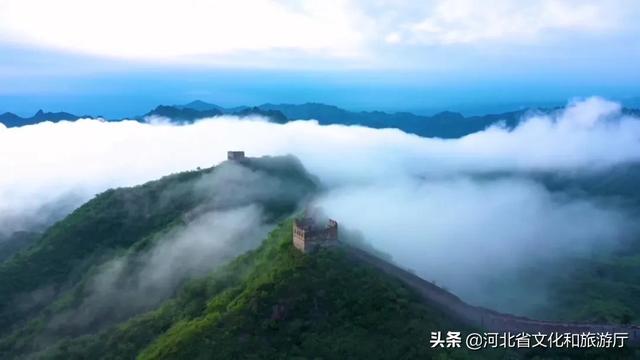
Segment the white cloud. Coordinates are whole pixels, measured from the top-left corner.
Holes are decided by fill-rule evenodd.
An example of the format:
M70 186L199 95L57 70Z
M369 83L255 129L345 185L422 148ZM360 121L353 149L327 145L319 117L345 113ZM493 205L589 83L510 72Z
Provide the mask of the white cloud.
M617 27L620 19L617 6L609 2L544 0L537 1L494 0L484 1L462 0L439 0L429 6L426 17L419 21L409 22L400 25L395 37L411 43L444 44L465 44L491 41L526 42L538 39L550 31L602 32Z
M489 306L507 312L526 313L537 300L539 305L545 301L544 284L548 279L541 274L539 278L527 284L511 283L511 279L522 275L518 272L527 266L555 265L572 257L586 257L615 248L616 243L638 230L632 217L617 208L603 205L589 198L573 198L549 191L541 185L531 180L507 176L488 181L481 181L474 177L459 176L445 179L419 180L415 178L395 179L393 183L375 184L340 188L329 193L318 202L334 218L340 220L343 226L358 230L370 244L390 255L395 262L416 272L419 276L442 285L473 304ZM504 287L511 290L511 295L496 294Z
M507 298L487 297L483 286L507 273L514 274L523 266L538 261L549 261L587 254L594 249L606 249L635 230L635 225L623 209L593 198L549 191L534 178L527 178L527 171L566 174L599 174L613 166L640 161L640 119L622 115L618 104L597 97L572 103L558 113L530 117L513 131L496 126L459 139L437 139L423 138L392 129L380 130L354 126L320 126L314 121L296 121L284 125L226 117L204 119L193 124L179 126L165 122L141 123L133 121L109 122L94 120L40 124L15 128L0 127L0 164L0 230L16 230L34 214L42 215L42 206L73 193L75 204L109 187L137 184L172 172L214 165L223 160L228 149L244 149L250 156L294 154L331 189L320 202L331 216L338 217L343 225L362 231L368 240L420 275L448 286L467 299L489 305ZM529 287L525 290L543 296L541 291Z
M393 32L385 36L385 42L389 43L390 44L396 44L401 42L402 40L402 36L397 32Z
M394 129L378 130L361 127L321 126L311 121L299 121L281 125L260 121L239 121L232 117L205 119L191 125L178 126L166 123L112 122L85 119L74 122L45 123L17 128L0 127L0 155L0 180L0 222L6 227L22 214L34 212L44 204L55 201L68 194L81 194L83 199L112 186L134 185L172 172L210 166L223 160L228 149L243 149L253 156L286 154L291 153L300 157L308 168L331 185L385 179L388 174L451 174L473 172L526 170L601 169L615 164L640 160L640 123L637 119L621 116L619 105L597 98L572 104L555 116L535 116L512 131L496 126L457 140L429 139L407 134Z
M396 45L397 49L421 49L424 44L441 46L492 42L525 43L533 40L548 41L550 32L562 32L561 37L572 39L572 35L611 32L633 33L634 15L638 13L637 3L629 0L596 1L550 0L537 1L491 0L486 1L458 0L409 1L309 0L298 2L286 0L189 1L163 0L110 1L96 0L0 0L0 42L29 47L41 47L84 54L155 62L267 67L285 63L288 67L303 66L305 60L313 60L314 64L333 63L363 67L384 65L391 66L385 59L392 54L384 44ZM424 52L415 60L424 63L430 53Z
M210 1L204 0L179 1L169 0L122 0L100 1L70 0L51 1L43 0L2 0L0 4L0 40L11 41L97 55L137 59L172 60L189 57L212 56L241 52L290 51L310 52L316 55L346 57L357 55L361 45L361 35L354 22L355 16L348 2L340 0L330 2L313 0L297 4L285 1L269 0Z
M176 227L162 236L145 252L127 254L115 257L100 266L99 271L88 281L85 289L86 297L79 306L79 310L70 311L60 314L53 319L49 331L57 334L63 329L86 328L96 325L98 319L103 326L152 308L175 292L187 279L204 275L229 260L257 246L271 228L263 222L261 210L256 204L246 206L212 211L200 215L185 225Z

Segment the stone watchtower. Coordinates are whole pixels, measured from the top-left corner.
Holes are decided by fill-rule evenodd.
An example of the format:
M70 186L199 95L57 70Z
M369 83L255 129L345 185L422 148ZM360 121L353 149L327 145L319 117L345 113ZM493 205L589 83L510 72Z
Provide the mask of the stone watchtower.
M313 252L321 248L326 247L334 246L338 244L338 225L335 220L329 219L326 221L322 221L306 214L301 218L295 219L293 225L293 245L299 250L304 253L308 253Z
M228 151L227 154L227 159L232 161L237 160L241 160L245 159L245 152L243 151Z

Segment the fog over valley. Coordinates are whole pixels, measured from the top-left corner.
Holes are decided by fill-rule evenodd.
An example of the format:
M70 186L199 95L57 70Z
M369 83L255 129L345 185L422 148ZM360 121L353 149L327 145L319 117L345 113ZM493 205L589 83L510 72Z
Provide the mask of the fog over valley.
M640 359L640 22L639 0L400 0L311 0L165 1L0 0L0 360L121 359L154 360L195 359L324 359Z
M9 155L0 157L0 244L19 231L39 232L89 199L110 188L137 185L171 173L216 165L225 160L227 150L242 150L252 157L294 154L318 181L323 191L312 201L347 229L360 234L365 241L403 267L446 288L471 303L523 314L532 314L549 301L546 294L552 275L543 273L534 281L524 277L532 268L545 267L549 273L562 270L572 261L622 249L628 241L638 237L638 204L623 185L612 191L604 186L615 173L632 182L640 173L640 119L623 113L620 104L596 97L573 101L560 111L528 115L512 130L498 124L458 139L424 138L397 130L338 125L321 126L311 118L278 125L258 116L240 118L226 115L178 125L165 118L148 118L146 122L130 121L109 122L91 119L42 123L14 128L0 127L0 153ZM61 322L84 325L105 313L103 302L131 304L144 308L172 293L183 278L204 273L202 264L232 257L256 246L274 224L262 214L261 202L285 196L293 188L259 172L247 173L228 164L213 180L216 188L229 196L228 203L201 208L182 228L169 233L138 254L124 254L104 264L86 287L89 295L78 314L61 314ZM243 183L247 199L234 198L237 182ZM122 280L123 269L130 269L127 280Z

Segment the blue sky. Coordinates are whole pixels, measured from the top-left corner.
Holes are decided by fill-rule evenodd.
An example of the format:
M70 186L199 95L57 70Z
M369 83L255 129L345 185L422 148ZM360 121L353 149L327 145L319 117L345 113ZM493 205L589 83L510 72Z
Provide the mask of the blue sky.
M483 1L459 0L406 1L316 0L240 0L232 2L196 0L182 1L159 0L115 1L71 0L0 0L0 112L11 111L25 116L41 108L115 117L139 114L156 105L180 103L200 99L228 106L274 102L326 102L352 109L404 110L427 113L448 109L471 113L495 112L530 106L557 106L572 98L599 95L620 101L630 106L640 106L640 3L633 0L591 1L553 0L528 1L502 0Z

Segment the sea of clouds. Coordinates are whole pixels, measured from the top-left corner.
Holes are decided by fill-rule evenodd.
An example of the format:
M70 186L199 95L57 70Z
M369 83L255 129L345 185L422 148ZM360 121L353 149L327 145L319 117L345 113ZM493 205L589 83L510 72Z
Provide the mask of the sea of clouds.
M627 209L588 195L579 196L550 190L529 173L605 175L611 168L637 163L640 159L640 119L623 114L619 104L595 97L569 103L564 109L544 115L533 115L525 119L514 130L497 125L459 139L424 138L394 129L377 130L358 126L321 126L314 120L297 120L283 125L271 123L261 118L215 117L180 126L156 117L145 123L134 121L111 122L87 119L54 123L48 122L15 128L0 127L0 234L44 226L98 193L110 187L135 185L170 173L218 164L225 159L227 150L243 150L250 156L294 154L328 189L316 202L345 227L361 232L366 240L401 264L427 279L436 281L475 304L497 304L485 286L505 274L513 273L533 262L548 262L610 250L637 230ZM536 291L542 302L545 293Z

